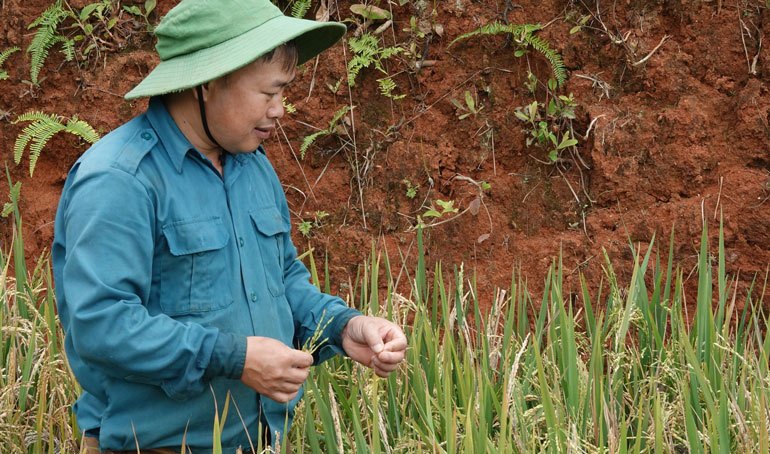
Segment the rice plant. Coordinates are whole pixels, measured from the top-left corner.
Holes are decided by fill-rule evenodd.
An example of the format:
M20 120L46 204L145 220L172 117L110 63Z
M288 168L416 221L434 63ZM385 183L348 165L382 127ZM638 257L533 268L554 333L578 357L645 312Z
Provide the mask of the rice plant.
M295 452L362 453L766 453L770 452L770 383L767 370L770 342L763 305L767 276L757 276L748 289L739 289L737 277L726 274L724 241L720 231L717 252L712 256L705 225L698 260L696 310L692 320L683 315L687 300L684 272L673 261L673 232L664 253L655 238L646 250L633 246L633 271L628 282L621 282L605 253L603 282L589 284L581 277L580 298L566 295L562 262L557 257L544 275L544 292L535 299L524 276L514 269L509 289L499 291L492 301L478 301L475 276L461 265L447 272L439 263L429 274L418 231L418 256L408 295L398 293L393 276L406 271L393 268L390 259L374 248L352 283L348 301L365 312L394 319L406 328L409 344L406 364L387 379L379 379L369 370L340 357L312 370L288 440ZM44 256L31 271L26 268L21 231L17 228L12 247L2 253L2 295L0 343L0 453L77 453L78 430L68 407L80 391L63 358L61 329L55 313L48 261ZM331 283L319 271L311 252L305 255L314 283L328 292ZM212 415L213 433L227 414L227 401L220 415ZM22 219L12 200L17 227Z
M12 196L11 204L15 226L11 249L0 254L0 371L0 452L5 454L30 453L78 453L77 427L70 408L80 391L64 357L63 335L56 311L51 272L47 255L40 257L33 269L29 270L26 265L17 195Z
M418 266L409 297L394 292L392 279L380 282L380 256L364 266L353 290L353 301L366 312L395 318L407 327L410 346L404 368L384 381L365 369L340 358L313 370L291 440L296 452L449 453L651 453L674 452L709 453L767 453L770 412L767 373L770 335L765 334L766 319L762 307L763 288L753 285L739 302L736 277L726 275L721 228L717 258L712 264L705 225L698 265L697 310L692 324L682 316L685 299L682 270L673 265L673 235L663 267L655 240L645 252L634 248L635 263L629 283L620 283L608 258L605 264L605 278L594 296L582 277L582 301L573 304L564 295L562 262L556 259L546 274L543 297L536 304L521 274L514 272L510 289L483 306L476 297L475 277L466 276L462 266L447 277L437 264L431 285L424 266ZM387 287L386 300L381 305L375 289ZM384 269L391 270L386 256Z

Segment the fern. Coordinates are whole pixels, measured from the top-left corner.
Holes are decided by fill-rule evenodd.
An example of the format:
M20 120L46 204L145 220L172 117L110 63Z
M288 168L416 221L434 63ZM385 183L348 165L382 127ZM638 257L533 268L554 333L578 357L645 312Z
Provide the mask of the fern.
M291 15L295 18L303 18L311 6L312 0L295 0L292 6L292 10Z
M348 64L348 81L350 86L354 86L356 78L361 69L366 68L374 64L376 69L386 74L386 72L382 65L382 61L404 50L399 47L391 47L381 48L379 38L369 33L367 33L358 38L351 38L349 41L349 46L354 55Z
M542 28L540 25L525 24L523 25L507 25L499 22L495 22L481 27L478 29L460 36L453 40L448 47L450 47L456 42L473 36L480 35L512 34L515 41L520 45L525 47L529 45L542 54L547 58L551 65L554 76L559 86L562 86L566 79L566 72L561 55L551 48L549 41L533 34Z
M336 112L331 120L327 129L318 131L304 138L300 148L301 159L303 159L307 150L314 142L317 138L333 134L336 125L342 116L351 110L351 106L345 105Z
M566 80L566 72L562 57L554 50L550 48L550 43L546 40L538 36L528 35L527 38L527 42L535 49L545 56L549 61L558 84L560 88Z
M62 43L62 52L65 56L66 61L73 61L75 58L75 40L65 37L59 36L56 40Z
M1 69L3 64L8 57L13 53L20 50L20 48L14 46L0 53L0 80L5 80L9 78L8 73Z
M47 57L51 47L60 42L64 43L64 52L68 60L74 59L74 43L68 43L69 39L57 34L58 25L71 14L62 7L62 0L57 0L54 4L50 5L43 13L28 26L28 30L36 26L37 28L35 35L26 52L31 55L31 61L30 70L31 82L35 85L39 84L38 76ZM68 47L73 51L68 54Z
M36 163L43 148L54 134L62 131L73 134L90 143L94 143L99 139L99 135L87 122L80 120L75 116L67 121L66 125L62 123L63 117L38 111L31 111L18 116L16 120L11 123L15 124L21 122L33 122L24 128L16 140L14 146L14 160L16 164L20 162L24 151L29 144L30 156L30 175L32 177Z

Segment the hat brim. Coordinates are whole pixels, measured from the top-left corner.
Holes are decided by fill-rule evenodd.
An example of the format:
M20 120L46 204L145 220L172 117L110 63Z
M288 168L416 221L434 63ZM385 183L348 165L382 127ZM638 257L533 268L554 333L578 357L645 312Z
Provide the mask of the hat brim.
M212 47L163 61L135 87L124 96L127 100L158 95L185 90L218 78L249 64L268 52L289 41L295 40L298 53L298 64L304 63L334 45L347 32L344 24L333 22L319 22L280 15L245 33Z

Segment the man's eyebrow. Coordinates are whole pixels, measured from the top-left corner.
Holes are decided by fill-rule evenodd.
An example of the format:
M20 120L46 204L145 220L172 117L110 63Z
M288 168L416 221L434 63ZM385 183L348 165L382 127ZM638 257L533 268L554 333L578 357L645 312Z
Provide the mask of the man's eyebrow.
M291 78L291 80L284 82L283 82L279 80L274 82L273 85L273 86L281 88L285 87L291 84L295 81L296 77L297 76Z

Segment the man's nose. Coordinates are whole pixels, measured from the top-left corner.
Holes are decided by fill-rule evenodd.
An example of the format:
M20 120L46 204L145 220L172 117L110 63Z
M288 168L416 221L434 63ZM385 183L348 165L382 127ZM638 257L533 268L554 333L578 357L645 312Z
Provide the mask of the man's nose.
M285 110L283 105L283 101L282 97L278 97L277 101L272 101L268 107L267 114L268 118L275 119L280 119L285 115Z

